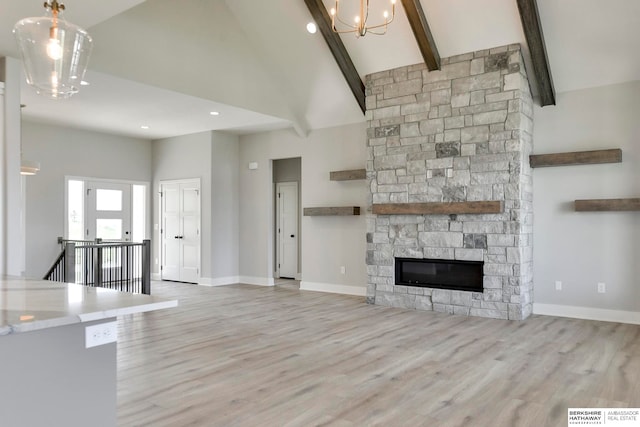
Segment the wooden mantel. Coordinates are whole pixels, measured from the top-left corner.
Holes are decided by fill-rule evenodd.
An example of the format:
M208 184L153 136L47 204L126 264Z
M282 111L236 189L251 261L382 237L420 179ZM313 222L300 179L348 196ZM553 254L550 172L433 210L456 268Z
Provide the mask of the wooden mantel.
M381 204L373 204L372 213L384 215L389 214L403 215L406 214L412 215L439 214L486 214L503 213L505 204L501 201L472 201L470 202L441 202L419 203L403 203Z

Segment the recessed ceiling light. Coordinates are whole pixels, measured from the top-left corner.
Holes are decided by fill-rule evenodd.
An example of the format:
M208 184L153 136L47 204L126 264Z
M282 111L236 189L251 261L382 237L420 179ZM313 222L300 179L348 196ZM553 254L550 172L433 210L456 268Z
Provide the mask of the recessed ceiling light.
M315 34L317 30L317 27L315 23L313 22L309 22L306 27L307 31L312 34Z
M80 84L82 85L80 86L86 86L90 85L90 83L86 81L82 80Z
M146 129L144 130L149 129L149 126L147 125L143 125L142 124L141 129Z
M220 113L216 111L212 111L211 110L210 115L215 116L221 115L220 114Z

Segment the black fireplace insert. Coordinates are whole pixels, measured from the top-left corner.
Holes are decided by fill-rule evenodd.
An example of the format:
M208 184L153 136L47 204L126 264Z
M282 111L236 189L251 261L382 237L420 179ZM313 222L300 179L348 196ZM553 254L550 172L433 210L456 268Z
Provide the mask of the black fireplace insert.
M431 259L395 258L395 285L424 287L477 292L483 292L483 261L466 261Z

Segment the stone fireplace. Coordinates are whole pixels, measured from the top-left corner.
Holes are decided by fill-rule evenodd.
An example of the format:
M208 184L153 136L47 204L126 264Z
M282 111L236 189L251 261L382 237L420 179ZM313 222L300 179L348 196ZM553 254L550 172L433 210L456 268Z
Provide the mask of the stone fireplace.
M371 189L367 221L367 302L382 305L494 318L522 320L532 313L532 177L528 157L532 149L533 107L529 86L519 45L511 45L442 59L442 70L429 72L423 63L366 76L368 134L367 178ZM395 268L395 258L482 262L482 292L466 291L397 284ZM501 208L492 213L448 213L447 207L466 202L496 202ZM378 207L438 205L437 214L374 214Z

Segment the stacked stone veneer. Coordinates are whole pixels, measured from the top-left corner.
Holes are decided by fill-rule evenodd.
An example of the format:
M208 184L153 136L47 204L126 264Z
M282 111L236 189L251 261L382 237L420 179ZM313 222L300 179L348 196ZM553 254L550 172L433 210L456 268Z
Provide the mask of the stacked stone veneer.
M420 64L372 74L366 77L368 140L367 175L371 191L369 203L377 203L449 202L504 200L504 213L498 214L432 215L373 215L369 209L367 221L367 268L368 276L367 303L503 319L526 319L532 310L532 176L528 160L532 147L533 110L531 95L519 45L511 45L442 59L442 70L430 72ZM394 257L484 261L484 291L479 293L394 285Z

